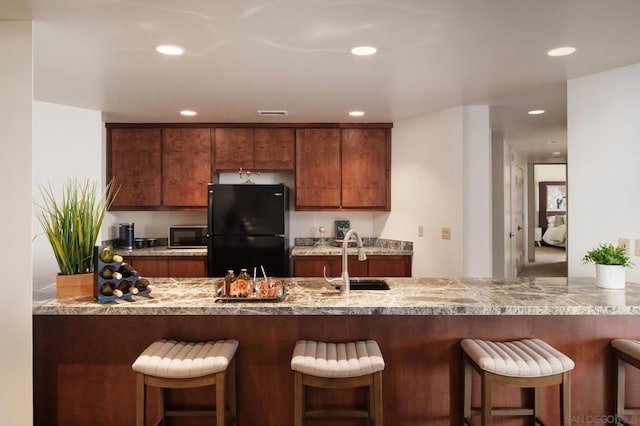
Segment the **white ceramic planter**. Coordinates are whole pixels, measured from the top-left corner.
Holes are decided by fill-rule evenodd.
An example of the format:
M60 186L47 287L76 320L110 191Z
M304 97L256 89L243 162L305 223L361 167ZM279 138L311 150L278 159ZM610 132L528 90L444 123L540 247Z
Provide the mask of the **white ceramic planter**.
M596 284L598 287L610 289L625 289L625 267L618 265L606 265L596 264Z

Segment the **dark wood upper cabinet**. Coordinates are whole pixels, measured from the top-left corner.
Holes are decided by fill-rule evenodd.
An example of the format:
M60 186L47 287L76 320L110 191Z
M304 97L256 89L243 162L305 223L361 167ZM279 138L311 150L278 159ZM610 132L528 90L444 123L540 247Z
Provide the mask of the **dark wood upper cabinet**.
M352 128L312 129L298 129L296 133L296 210L333 210L337 209L390 210L390 175L391 159L390 128Z
M296 130L296 209L331 208L335 209L340 207L341 195L340 131L336 128L309 128Z
M389 131L383 129L342 129L342 208L367 208L384 209L389 206L390 199L389 195L390 187L390 144L388 140Z
M162 150L163 154L162 183L163 194L162 195L163 205L167 206L190 207L207 207L207 184L212 181L211 140L211 130L207 128L169 128L163 130L163 141Z
M214 128L214 166L216 171L237 171L241 168L245 170L254 170L254 128Z
M294 147L295 131L291 128L255 128L255 134L254 157L254 167L256 171L294 171Z
M215 128L214 133L214 143L215 147L214 158L214 166L216 171L236 171L240 169L252 171L292 171L294 162L293 152L294 148L294 128Z
M111 129L108 138L107 178L114 181L115 185L121 187L112 205L113 210L118 209L122 210L139 207L157 207L161 205L161 187L162 183L161 154L162 137L160 129Z

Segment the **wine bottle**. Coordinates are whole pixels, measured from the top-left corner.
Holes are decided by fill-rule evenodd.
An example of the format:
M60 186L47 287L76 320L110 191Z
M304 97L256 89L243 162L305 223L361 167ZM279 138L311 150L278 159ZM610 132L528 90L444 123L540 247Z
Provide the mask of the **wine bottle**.
M112 296L121 297L122 295L122 291L116 288L116 286L111 282L107 282L103 284L102 284L100 288L100 293L105 296Z
M112 261L118 263L123 262L123 257L121 255L115 254L114 254L112 258Z
M105 263L110 263L113 261L113 257L115 253L110 248L107 248L103 249L100 255L100 259Z
M122 278L122 274L120 272L116 271L114 267L110 265L105 265L100 272L100 276L105 279L113 279L118 280Z
M118 272L120 272L121 273L123 277L128 277L132 276L135 272L135 271L131 265L126 263L124 263L119 267Z
M151 291L152 287L149 283L149 281L145 278L140 278L136 281L135 286L138 290L139 291Z
M140 291L128 280L122 280L118 285L117 289L122 292L123 295L131 293L132 294L136 294Z

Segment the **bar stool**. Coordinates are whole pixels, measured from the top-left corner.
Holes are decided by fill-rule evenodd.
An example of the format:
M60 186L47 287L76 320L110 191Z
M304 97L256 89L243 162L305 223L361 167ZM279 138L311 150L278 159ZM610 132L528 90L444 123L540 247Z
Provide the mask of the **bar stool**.
M534 416L535 421L542 423L540 419L540 388L544 386L560 385L560 420L559 425L571 426L571 370L575 367L572 360L540 339L528 339L509 342L495 342L472 339L465 339L460 342L464 353L464 423L472 426L471 416L481 414L482 426L491 426L493 415ZM534 402L533 407L513 408L491 408L492 384L533 389ZM472 367L481 377L481 408L471 408Z
M614 357L616 369L615 403L616 411L616 419L623 424L628 425L624 416L631 415L640 415L640 407L625 407L625 368L627 364L640 369L640 341L628 339L614 339L611 343L614 350Z
M385 365L378 343L372 340L343 343L329 343L306 340L301 340L296 343L291 362L291 367L294 372L294 426L303 426L306 418L326 418L330 417L353 418L368 418L371 424L378 426L383 426L382 385L382 371ZM344 389L368 386L368 410L327 410L306 410L305 386L329 389Z
M234 356L239 343L235 340L223 340L197 343L168 340L158 340L145 349L132 365L132 369L137 373L136 396L136 426L144 426L146 419L145 401L146 397L146 386L159 387L158 412L158 424L164 424L165 417L188 416L216 416L216 426L224 426L227 419L235 423L236 415L235 361ZM190 388L215 385L216 399L215 410L165 410L164 397L164 390L168 388ZM229 418L226 417L225 394L228 394Z

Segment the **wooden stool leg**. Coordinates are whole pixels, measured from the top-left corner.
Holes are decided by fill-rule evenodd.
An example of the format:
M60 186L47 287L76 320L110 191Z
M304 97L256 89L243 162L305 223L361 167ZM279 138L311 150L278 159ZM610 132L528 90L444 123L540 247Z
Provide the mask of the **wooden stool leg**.
M537 387L536 387L534 388L533 389L533 420L532 424L535 425L540 418L541 414L541 388Z
M492 426L492 410L491 406L492 386L492 382L489 376L483 372L481 375L481 422L482 426Z
M157 388L158 393L157 404L157 415L158 417L157 424L160 424L160 422L164 422L165 416L165 389L163 388Z
M216 405L215 409L216 415L216 422L217 426L225 426L225 413L226 409L225 404L225 383L226 375L224 371L216 373L215 391L216 395Z
M563 377L562 382L560 386L561 400L561 425L566 426L571 426L571 371L563 372Z
M145 395L145 390L144 375L140 373L136 373L136 426L145 426L145 408L146 404Z
M465 356L464 363L464 413L463 415L465 419L470 419L471 415L471 402L472 380L472 375L473 371L471 366Z
M373 374L373 406L369 409L374 411L374 426L383 426L383 404L382 381L382 373L383 372L379 371Z
M229 412L232 424L237 424L237 399L236 376L236 367L235 356L231 361L227 369L228 401L229 408Z
M294 374L294 426L303 426L304 424L305 396L305 393L303 381L302 373L296 371Z

